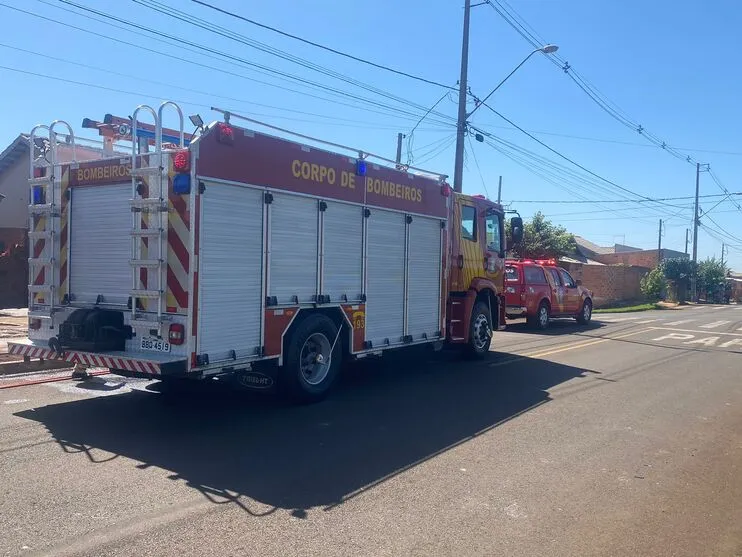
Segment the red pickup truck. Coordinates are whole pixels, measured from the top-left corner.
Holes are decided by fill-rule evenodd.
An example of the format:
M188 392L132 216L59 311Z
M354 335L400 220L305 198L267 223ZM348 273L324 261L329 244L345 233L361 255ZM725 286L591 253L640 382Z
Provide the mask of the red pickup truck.
M591 320L593 304L591 291L584 287L565 270L559 267L555 260L507 260L505 269L506 277L506 313L508 318L513 319L525 317L531 326L541 329L547 328L551 318L568 317L574 318L581 324L586 324Z

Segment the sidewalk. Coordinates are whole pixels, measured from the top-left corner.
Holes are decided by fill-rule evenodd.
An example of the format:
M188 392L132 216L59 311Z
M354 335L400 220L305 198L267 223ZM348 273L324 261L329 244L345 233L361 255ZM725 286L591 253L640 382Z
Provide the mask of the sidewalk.
M23 357L14 355L8 353L8 342L26 338L28 333L28 311L25 307L18 309L0 309L0 375L23 373L29 373L52 369L64 369L73 367L70 363L58 361L44 361L36 360L24 363Z

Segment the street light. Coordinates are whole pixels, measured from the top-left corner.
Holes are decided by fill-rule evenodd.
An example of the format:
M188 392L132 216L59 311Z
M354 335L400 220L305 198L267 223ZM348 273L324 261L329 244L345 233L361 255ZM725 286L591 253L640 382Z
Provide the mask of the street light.
M468 114L465 109L466 103L466 85L460 82L459 115L459 119L457 125L457 134L456 153L454 175L454 191L461 192L462 187L464 149L465 134L467 121L478 108L483 104L522 66L536 53L551 54L555 53L559 48L557 45L547 44L530 52L488 95L482 100L477 102L476 106ZM465 76L465 71L461 73Z
M530 57L539 52L546 54L551 54L557 51L559 47L556 45L549 44L534 50L526 56L523 60L482 100L478 102L473 110L465 115L467 119L483 104L522 66L530 59Z

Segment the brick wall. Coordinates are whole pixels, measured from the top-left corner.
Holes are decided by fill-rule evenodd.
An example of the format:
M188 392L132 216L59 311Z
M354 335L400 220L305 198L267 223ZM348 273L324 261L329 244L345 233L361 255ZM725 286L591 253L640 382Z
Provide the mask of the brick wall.
M564 266L575 279L580 279L585 287L593 291L594 303L595 307L602 307L620 302L625 302L643 299L640 286L641 279L650 269L645 267L617 265L586 265L573 263Z
M605 265L612 265L637 266L651 269L657 266L658 262L658 250L644 250L633 252L623 252L599 255L594 258Z
M25 244L11 244L6 251L0 254L0 309L26 307L28 300L28 252ZM24 229L21 235L25 235Z
M652 269L656 267L659 261L658 254L658 250L643 250L639 251L620 252L600 255L596 255L592 258L607 265L621 265L634 266ZM683 257L688 258L686 254L672 250L662 249L662 260Z

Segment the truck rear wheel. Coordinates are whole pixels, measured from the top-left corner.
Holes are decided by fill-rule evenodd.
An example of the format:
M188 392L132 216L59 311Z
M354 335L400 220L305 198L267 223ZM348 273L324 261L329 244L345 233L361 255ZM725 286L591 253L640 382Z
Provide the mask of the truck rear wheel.
M480 301L475 303L472 313L469 334L469 340L466 348L469 356L475 358L482 358L489 352L492 336L492 319L489 307L485 302Z
M316 314L310 316L298 325L291 335L286 348L286 357L283 365L279 372L279 386L284 394L295 402L304 403L318 402L324 398L331 388L339 372L342 362L342 343L339 338L337 327L331 319L324 315Z

